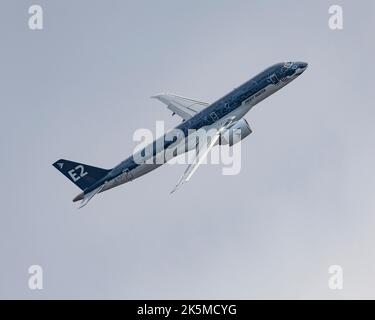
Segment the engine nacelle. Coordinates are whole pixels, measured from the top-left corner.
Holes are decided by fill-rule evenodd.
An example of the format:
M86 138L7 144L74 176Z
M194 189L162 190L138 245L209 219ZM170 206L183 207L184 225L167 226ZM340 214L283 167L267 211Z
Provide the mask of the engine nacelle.
M227 145L231 146L236 143L240 141L252 133L252 131L248 123L245 119L241 118L243 119L240 120L227 130L220 136L218 144L221 145Z

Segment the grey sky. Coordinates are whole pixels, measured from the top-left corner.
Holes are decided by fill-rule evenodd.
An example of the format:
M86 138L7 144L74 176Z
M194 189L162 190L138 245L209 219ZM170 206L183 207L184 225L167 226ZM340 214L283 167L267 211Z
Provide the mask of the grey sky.
M2 38L0 85L2 166L0 233L1 271L0 276L0 298L224 298L375 298L374 243L375 214L374 81L374 1L90 1L9 1L3 1L0 33ZM135 146L131 136L138 127L155 129L155 120L165 120L169 128L179 123L163 105L148 98L153 94L166 91L205 101L212 102L270 65L285 60L307 61L310 67L301 77L254 108L246 117L254 132L242 145L242 172L236 176L223 176L219 165L201 167L190 182L173 195L168 194L186 167L167 165L131 183L101 194L80 211L70 200L80 191L50 165L56 160L64 158L105 168L112 167L130 154ZM44 268L44 290L35 292L27 289L28 267L35 263ZM344 8L344 31L333 31L328 28L328 6L339 3ZM344 269L344 290L334 292L328 288L328 266L339 263ZM44 12L44 31L28 30L28 7L35 3L42 5Z

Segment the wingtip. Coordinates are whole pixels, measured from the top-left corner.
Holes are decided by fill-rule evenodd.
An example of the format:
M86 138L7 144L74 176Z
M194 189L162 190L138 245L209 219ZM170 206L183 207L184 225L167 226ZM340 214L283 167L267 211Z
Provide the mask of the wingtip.
M170 194L172 194L177 190L178 186L177 184L170 192Z
M172 194L180 188L185 182L183 179L180 179L179 181L171 191L170 194Z
M176 185L170 192L170 194L172 194L176 192L179 188L181 185Z
M150 98L154 99L158 99L163 96L167 94L165 93L158 93L160 94L156 94L150 97Z

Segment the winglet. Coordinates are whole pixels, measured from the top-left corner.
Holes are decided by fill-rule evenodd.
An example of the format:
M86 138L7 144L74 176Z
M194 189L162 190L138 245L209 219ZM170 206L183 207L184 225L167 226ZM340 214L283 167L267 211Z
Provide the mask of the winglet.
M184 177L183 175L175 186L171 191L170 194L172 194L176 191L184 184L186 180L185 181Z

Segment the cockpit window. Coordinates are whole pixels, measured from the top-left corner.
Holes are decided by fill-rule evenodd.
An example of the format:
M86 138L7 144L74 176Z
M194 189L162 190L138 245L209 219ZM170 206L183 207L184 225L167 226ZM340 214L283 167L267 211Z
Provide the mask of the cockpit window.
M290 68L291 67L293 63L291 62L285 62L284 65L285 68Z
M292 62L285 62L281 70L282 73L286 72L293 64Z

